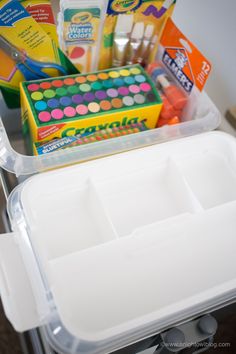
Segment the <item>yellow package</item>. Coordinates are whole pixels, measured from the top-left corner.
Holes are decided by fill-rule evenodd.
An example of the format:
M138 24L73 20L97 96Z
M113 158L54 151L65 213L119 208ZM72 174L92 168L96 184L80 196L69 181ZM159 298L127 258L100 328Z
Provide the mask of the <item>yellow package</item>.
M99 69L124 65L128 65L132 63L139 63L144 66L153 60L157 51L158 43L161 33L167 20L173 12L176 0L108 0L107 13L105 20L103 31L103 39L100 51Z
M39 24L35 21L18 1L12 1L2 0L0 3L0 60L4 62L4 66L1 66L0 75L0 86L2 91L8 99L9 105L11 107L19 106L18 96L19 94L19 84L21 81L38 79L53 76L64 75L77 72L73 66L58 48L55 42L50 38Z
M97 70L102 31L106 10L106 0L79 0L81 1L73 0L60 0L60 12L58 16L58 30L59 42L62 49L81 73L84 73Z
M33 17L36 22L40 24L40 25L50 38L53 39L56 44L58 44L58 40L55 22L50 0L18 0L24 7L29 14Z
M91 134L107 128L124 127L131 124L145 123L146 127L150 129L155 128L162 105L162 102L153 82L140 65L133 65L120 68L112 69L96 72L85 75L76 75L44 80L39 80L32 82L23 82L21 85L21 101L23 130L24 134L31 142L31 149L36 155L38 143L73 136Z

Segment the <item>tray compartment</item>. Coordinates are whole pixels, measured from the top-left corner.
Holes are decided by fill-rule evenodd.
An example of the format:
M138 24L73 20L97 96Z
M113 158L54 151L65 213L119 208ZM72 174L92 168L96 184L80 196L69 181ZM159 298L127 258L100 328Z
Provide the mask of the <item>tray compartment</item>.
M34 243L37 243L37 248L42 250L43 258L50 259L62 256L66 254L92 247L116 239L117 237L112 225L103 208L100 200L90 180L89 179L75 189L64 189L58 196L58 193L52 193L46 198L38 199L33 215L27 215L34 220L32 227L32 231L34 234Z
M94 181L96 187L107 213L110 217L119 236L126 236L130 234L137 228L165 219L170 218L176 215L186 213L193 213L201 210L201 207L186 183L183 176L179 171L175 163L171 158L167 158L164 162L141 169L137 169L126 175L118 176L114 179L102 182Z
M235 164L230 164L228 160L219 152L209 150L202 153L197 154L191 158L176 162L177 163L187 182L195 195L200 202L204 209L210 208L236 200L236 173Z

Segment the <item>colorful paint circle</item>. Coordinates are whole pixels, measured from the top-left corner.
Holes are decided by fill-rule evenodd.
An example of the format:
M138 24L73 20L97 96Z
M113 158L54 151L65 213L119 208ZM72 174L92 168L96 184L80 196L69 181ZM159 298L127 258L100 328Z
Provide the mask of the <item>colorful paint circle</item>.
M52 82L52 86L58 88L63 86L63 81L61 80L55 80L53 81Z
M114 79L113 82L115 86L119 87L123 85L124 85L124 80L121 78L116 78L118 79Z
M82 95L78 94L74 95L73 94L72 99L73 103L78 104L82 103L83 102L83 98Z
M137 94L133 96L135 103L139 104L143 104L145 101L145 97L141 94Z
M51 115L54 119L58 119L58 120L63 118L64 114L62 110L60 109L54 109L53 111L52 109Z
M47 107L47 106L46 102L42 101L38 101L35 103L35 107L38 111L42 111L46 109Z
M113 82L110 78L109 80L104 80L103 83L103 87L109 89L107 88L112 88L113 86Z
M29 84L31 85L27 85L29 86L27 87L30 92L33 92L38 90L40 86L37 84Z
M50 89L51 87L51 83L46 81L44 81L40 83L40 88L46 90L46 89Z
M99 73L97 74L99 75L97 75L99 79L104 80L108 79L109 77L107 73L103 72Z
M106 111L111 109L112 107L111 103L109 102L111 101L106 100L102 100L100 103L100 105L101 109Z
M86 82L86 78L83 76L79 76L75 78L75 81L80 84L82 84Z
M115 98L111 100L111 103L114 108L118 108L117 109L122 107L123 105L122 100L119 98Z
M136 75L135 78L136 82L141 83L142 83L146 81L146 79L144 75Z
M122 97L124 98L122 99L125 106L132 106L134 103L134 99L133 98L129 96L124 96L126 97Z
M46 90L45 90L43 94L44 96L44 97L48 98L52 98L55 97L56 94L54 90L48 89Z
M92 87L88 84L81 84L80 86L79 84L79 89L83 92L89 92L91 88Z
M68 78L70 77L66 78L63 80L65 85L69 85L67 86L72 85L76 82L75 81L73 78Z
M95 92L95 97L100 100L107 98L107 95L105 91L100 90Z
M110 77L114 79L119 77L120 75L118 71L110 71L109 74Z
M124 78L124 82L129 85L131 85L135 83L135 79L131 76L126 77Z
M116 89L112 88L111 88L106 91L106 92L109 97L114 98L118 96L118 91Z
M59 100L61 105L65 107L70 105L72 101L70 97L66 96L62 97L61 96L60 100Z
M43 98L43 94L41 92L35 91L37 92L33 92L31 95L31 98L36 101L42 100Z
M59 96L65 96L67 94L67 90L63 87L59 88L56 89L56 94Z
M47 103L48 107L53 108L57 108L59 105L59 100L54 98L50 99L47 101Z
M64 109L64 113L66 117L73 117L76 115L76 111L75 108L74 108L70 106L69 106Z
M140 90L139 86L135 85L130 85L129 87L129 91L134 94L136 94L140 92Z
M134 68L130 68L130 72L134 75L137 75L141 73L141 70L139 68L135 67Z
M79 104L76 108L77 113L81 115L84 115L88 113L88 107L82 104L80 106Z
M102 84L98 81L94 82L91 84L92 89L96 90L100 90L102 88Z
M121 69L120 71L120 75L123 76L129 76L130 74L129 70L125 69Z
M99 104L95 102L92 102L88 104L88 108L90 112L95 113L99 112L100 110L100 106Z
M83 97L86 102L91 102L95 100L95 96L94 93L90 92L86 92L88 93L85 93Z
M38 117L41 122L46 122L50 121L51 117L51 114L50 113L46 111L43 111L39 113Z
M147 92L151 90L151 85L148 83L142 83L140 84L140 88L143 92Z
M78 86L74 85L68 87L68 92L71 94L75 94L79 92L79 90Z
M97 76L93 74L89 74L87 77L87 80L91 82L93 82L97 81Z
M121 87L119 87L118 90L119 95L125 96L129 94L129 91L127 87L123 86Z

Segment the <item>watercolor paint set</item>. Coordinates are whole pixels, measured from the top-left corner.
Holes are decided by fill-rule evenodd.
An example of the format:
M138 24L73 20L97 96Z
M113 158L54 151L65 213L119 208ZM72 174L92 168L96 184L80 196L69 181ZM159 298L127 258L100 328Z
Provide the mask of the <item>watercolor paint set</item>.
M62 138L73 135L93 133L103 129L124 126L144 122L148 129L155 128L162 105L162 102L153 82L140 65L132 65L121 68L111 69L85 75L75 75L53 79L39 80L31 82L23 82L21 85L21 97L23 124L25 134L30 135L32 151L36 154L35 143Z

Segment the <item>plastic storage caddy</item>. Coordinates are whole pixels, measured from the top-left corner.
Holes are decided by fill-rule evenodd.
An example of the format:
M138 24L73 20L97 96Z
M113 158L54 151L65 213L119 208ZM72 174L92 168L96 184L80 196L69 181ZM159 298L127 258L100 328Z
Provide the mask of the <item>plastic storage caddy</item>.
M94 353L105 354L157 333L169 327L232 302L236 296L236 260L235 256L236 240L236 140L227 134L216 132L198 134L194 136L155 145L158 130L150 132L106 142L112 146L113 153L120 149L123 143L132 145L136 138L135 146L152 144L138 149L39 174L28 179L14 190L8 201L8 210L13 232L0 238L0 290L6 314L16 329L22 331L42 325L50 343L57 352L65 354ZM169 137L182 127L176 126L162 131ZM215 122L220 117L206 96L210 111L215 113ZM1 158L10 154L9 147L1 148ZM90 154L96 144L99 152L99 145L94 143L87 147ZM23 165L27 158L22 156Z

